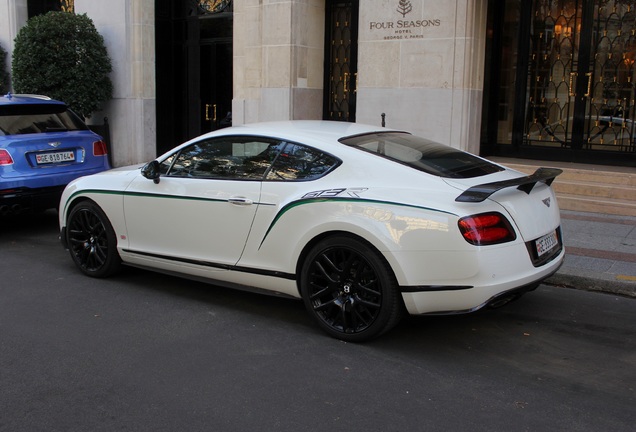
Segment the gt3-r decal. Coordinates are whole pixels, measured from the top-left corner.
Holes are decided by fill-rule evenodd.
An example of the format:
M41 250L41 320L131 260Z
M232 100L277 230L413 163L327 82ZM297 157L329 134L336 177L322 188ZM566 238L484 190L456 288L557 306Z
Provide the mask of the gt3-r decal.
M369 189L367 188L357 188L340 188L309 192L300 199L319 198L331 198L339 196L344 195L355 198L360 198L360 194Z

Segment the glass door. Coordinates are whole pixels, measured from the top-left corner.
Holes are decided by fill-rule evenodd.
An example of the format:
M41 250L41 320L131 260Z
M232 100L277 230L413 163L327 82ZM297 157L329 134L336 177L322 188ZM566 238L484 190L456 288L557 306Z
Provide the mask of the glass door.
M534 0L533 5L527 80L527 95L523 145L535 147L555 147L573 150L633 151L634 123L634 73L633 62L636 46L633 1L605 0Z
M528 88L527 110L524 131L524 144L531 146L556 147L571 147L575 136L574 127L581 124L576 121L582 118L586 98L590 96L585 90L581 92L581 85L585 86L587 80L591 79L586 68L588 62L580 61L589 45L581 37L583 14L582 2L575 0L563 1L535 0L531 28L527 78Z
M324 108L323 119L330 120L355 122L356 114L357 70L357 38L358 2L350 0L346 1L332 0L327 2L326 38L325 55L325 94L323 106Z
M632 0L614 1L605 0L595 2L594 8L592 44L590 49L589 64L587 71L588 83L584 90L588 93L585 108L586 118L582 143L583 148L594 150L608 149L612 151L632 153L636 150L634 146L636 113L635 108L635 88L636 77L634 67L636 52L636 14L634 9L636 1Z
M632 166L636 164L636 85L634 62L636 58L636 0L489 0L487 59L482 145L482 154L538 159Z
M232 125L232 91L233 87L232 72L232 43L225 41L216 42L208 42L200 46L200 101L201 105L200 116L200 132L204 133Z

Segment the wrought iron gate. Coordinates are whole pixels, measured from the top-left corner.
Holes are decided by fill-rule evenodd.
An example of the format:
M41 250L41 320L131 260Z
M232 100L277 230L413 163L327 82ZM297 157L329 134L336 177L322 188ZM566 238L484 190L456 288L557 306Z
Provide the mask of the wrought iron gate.
M346 121L355 122L356 109L357 73L357 31L358 1L332 1L327 2L326 42L325 51L326 60L325 83L324 118L328 120Z
M635 150L636 127L635 90L636 25L635 0L534 0L527 74L527 104L523 145L534 147L556 147L577 151L625 153L634 154Z

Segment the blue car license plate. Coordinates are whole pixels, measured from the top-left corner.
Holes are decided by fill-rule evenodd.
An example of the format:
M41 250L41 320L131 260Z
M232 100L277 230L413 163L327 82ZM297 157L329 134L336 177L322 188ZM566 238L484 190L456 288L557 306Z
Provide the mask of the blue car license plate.
M36 155L36 164L47 164L63 162L71 161L75 161L75 156L73 151L63 151L65 152L42 153Z

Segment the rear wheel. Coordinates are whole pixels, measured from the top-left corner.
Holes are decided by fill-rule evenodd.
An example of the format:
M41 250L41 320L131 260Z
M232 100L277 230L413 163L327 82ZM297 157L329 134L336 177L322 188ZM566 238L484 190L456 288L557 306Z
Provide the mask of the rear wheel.
M116 238L114 230L103 210L92 201L84 201L75 206L69 214L67 221L66 238L72 259L81 271L87 275L94 277L106 277L121 269L121 260L116 249Z
M391 329L400 319L403 308L396 280L389 266L381 255L374 249L362 241L349 237L339 236L325 239L316 244L308 254L301 271L300 287L305 306L321 327L332 336L345 341L360 342L372 339Z

